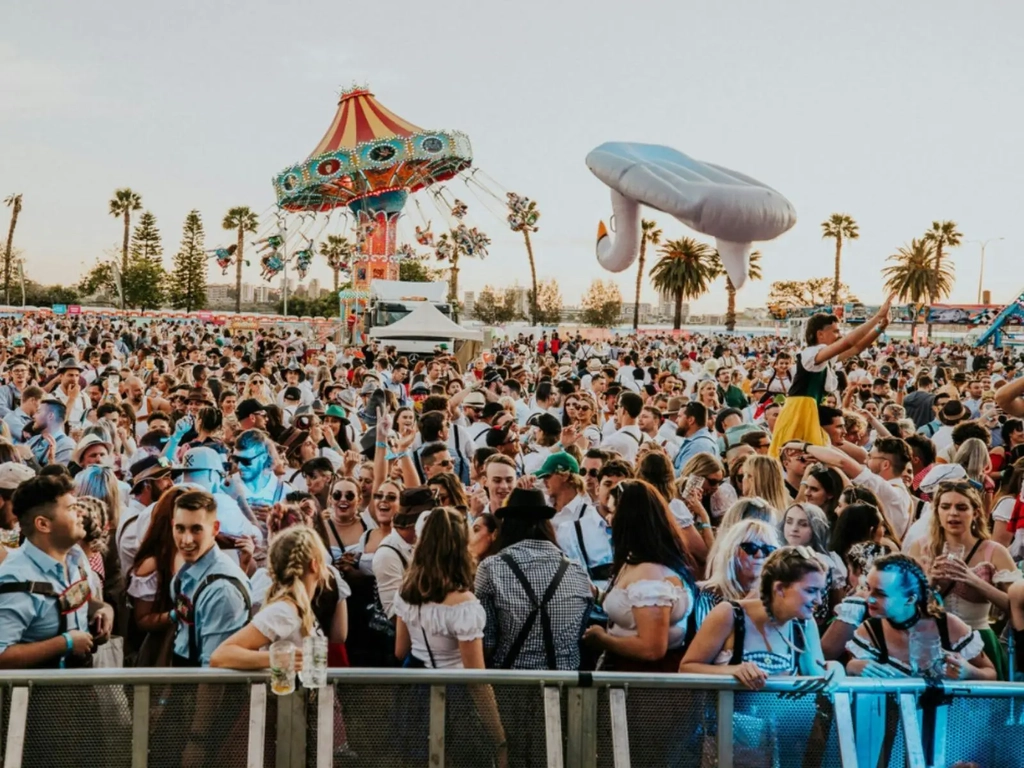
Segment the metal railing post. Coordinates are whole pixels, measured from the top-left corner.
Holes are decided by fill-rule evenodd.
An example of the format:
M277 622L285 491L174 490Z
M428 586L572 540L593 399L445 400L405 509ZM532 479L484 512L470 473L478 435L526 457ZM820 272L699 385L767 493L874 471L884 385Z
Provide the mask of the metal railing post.
M442 685L432 685L430 689L429 720L429 764L431 768L444 768L445 762L445 725L446 703L446 687Z
M277 697L276 768L302 768L305 762L306 723L305 706L305 691L298 687L292 694Z
M909 768L927 768L923 746L920 723L917 712L917 700L914 693L900 693L898 697L899 703L900 719L903 729L908 764Z
M150 685L134 685L133 689L132 732L132 768L145 768L148 764L149 742L150 708Z
M13 688L8 726L6 746L4 756L4 768L21 768L24 750L29 700L29 687L22 686Z
M626 691L622 688L610 688L609 693L609 703L613 750L613 760L614 768L630 768L630 753L626 701Z
M949 706L945 704L940 704L936 709L934 716L934 726L932 734L932 766L946 766L946 747L948 728Z
M581 764L579 768L597 768L597 726L598 704L598 690L592 686L582 690L581 713L580 749Z
M556 687L549 686L543 688L547 762L547 768L564 768L563 751L560 690Z
M582 768L582 729L583 689L574 686L567 688L566 731L566 765L570 768Z
M251 685L250 693L249 721L248 736L247 768L264 768L264 749L267 707L267 685L263 682Z
M733 690L719 690L717 697L717 753L719 766L733 766L733 718L735 703L735 696Z
M844 768L857 768L858 764L855 735L852 714L851 694L845 692L835 692L832 697L841 763Z
M317 690L317 747L316 764L317 768L333 768L335 688L331 683Z

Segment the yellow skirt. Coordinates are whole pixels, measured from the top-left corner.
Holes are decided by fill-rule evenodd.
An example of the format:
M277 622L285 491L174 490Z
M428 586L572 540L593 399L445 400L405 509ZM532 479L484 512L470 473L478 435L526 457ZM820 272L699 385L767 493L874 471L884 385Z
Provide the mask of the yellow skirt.
M791 396L786 399L775 425L769 455L778 458L784 445L791 441L807 442L813 445L827 446L831 444L820 424L817 401L813 398L804 396Z

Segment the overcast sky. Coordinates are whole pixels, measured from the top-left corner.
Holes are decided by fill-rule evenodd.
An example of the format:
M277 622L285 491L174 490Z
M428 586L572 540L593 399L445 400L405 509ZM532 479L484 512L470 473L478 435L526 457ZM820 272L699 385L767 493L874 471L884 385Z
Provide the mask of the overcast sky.
M395 0L389 3L291 2L62 2L8 3L0 15L0 195L25 194L15 243L28 257L28 276L43 282L70 282L120 239L120 224L106 212L113 189L130 185L159 220L169 264L188 210L199 208L207 225L209 248L232 241L218 226L227 207L245 204L262 213L274 205L271 175L310 153L331 122L340 88L366 81L382 104L418 126L464 130L472 139L476 165L490 177L495 194L512 189L537 200L543 215L534 241L540 278L557 278L567 303L574 303L598 270L593 247L597 221L609 214L608 192L583 164L588 151L609 139L660 143L756 177L792 200L799 222L779 240L763 244L765 279L741 291L739 307L763 305L770 281L831 275L833 244L821 240L819 223L833 211L849 212L860 224L862 238L845 249L843 277L864 301L878 301L884 259L939 218L956 220L966 239L1007 238L988 246L985 283L998 303L1012 299L1021 287L1019 215L1024 158L1021 141L1024 7L1017 3L904 0L900 2L608 2L604 0L511 3ZM461 289L530 280L522 240L505 228L495 200L453 183L452 194L470 204L469 220L495 240L487 261L462 264ZM969 243L955 252L957 302L975 300L980 246ZM438 215L429 197L410 204L402 231ZM715 311L725 306L722 282L694 308ZM670 238L695 234L666 215L657 217ZM628 301L636 268L616 277ZM310 276L328 280L327 266L318 263ZM7 209L0 213L0 232L7 233Z

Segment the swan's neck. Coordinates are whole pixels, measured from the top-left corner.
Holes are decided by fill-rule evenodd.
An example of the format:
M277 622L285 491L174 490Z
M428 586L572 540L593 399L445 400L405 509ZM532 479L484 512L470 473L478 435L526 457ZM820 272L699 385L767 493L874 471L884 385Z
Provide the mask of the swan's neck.
M631 266L639 254L640 236L640 214L639 205L636 201L626 197L614 190L611 190L611 197L613 216L611 233L599 238L597 245L597 255L599 263L604 269L613 272L622 272Z

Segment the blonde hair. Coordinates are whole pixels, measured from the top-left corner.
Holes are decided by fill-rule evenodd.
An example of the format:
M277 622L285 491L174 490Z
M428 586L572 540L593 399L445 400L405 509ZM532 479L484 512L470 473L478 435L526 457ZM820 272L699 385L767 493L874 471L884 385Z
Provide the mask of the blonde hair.
M708 557L708 577L701 587L705 589L710 588L721 596L723 600L740 600L758 585L752 584L749 590L745 591L739 581L738 562L741 542L760 542L778 548L779 540L776 531L770 523L754 518L749 518L737 522L715 540Z
M116 529L119 522L122 504L120 486L113 468L94 465L85 468L74 478L75 495L79 497L92 497L106 504L109 527Z
M985 443L980 438L969 438L963 442L955 454L954 461L965 469L967 477L978 482L983 482L986 474L991 467L991 460Z
M286 599L294 604L300 619L303 636L313 635L316 630L316 619L311 605L312 596L307 591L303 578L312 568L315 562L318 567L318 584L325 585L329 575L327 554L319 535L309 526L294 526L276 534L269 548L267 558L267 568L271 582L264 605Z
M749 482L749 496L754 496L762 498L774 509L776 518L789 506L790 501L785 489L782 466L778 459L766 455L755 454L748 456L744 464L744 475L745 481Z

